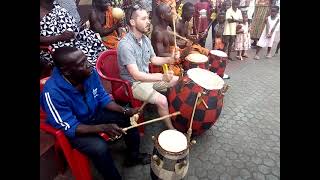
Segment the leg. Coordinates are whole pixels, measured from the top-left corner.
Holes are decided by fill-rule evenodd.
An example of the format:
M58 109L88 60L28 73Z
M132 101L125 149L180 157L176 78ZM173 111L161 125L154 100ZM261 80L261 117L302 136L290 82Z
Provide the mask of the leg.
M272 57L271 54L271 47L268 47L267 50L267 55L266 56L267 58L271 58Z
M166 88L170 85L170 83L173 85L177 82L178 78L177 76L174 76L173 80L168 83L164 82L151 83L143 82L135 82L132 87L133 87L133 97L142 101L146 101L152 104L156 104L157 108L158 108L158 112L160 116L169 115L167 98L165 96L155 90L158 90ZM169 129L173 129L173 126L169 117L164 122Z
M229 39L228 52L228 56L231 61L232 59L230 55L231 55L231 52L233 48L233 44L235 40L235 36L230 36Z
M145 165L150 163L150 155L145 153L140 153L139 150L140 142L140 138L139 133L137 128L133 128L133 129L128 130L126 135L124 135L124 140L127 147L127 158L125 162L126 167L127 166L132 166L137 164L141 164ZM131 126L129 117L124 116L122 113L111 111L104 109L98 112L96 117L92 119L93 124L110 123L114 123L123 128Z
M223 37L224 48L223 51L226 52L227 52L227 51L229 44L229 36L225 35Z
M123 128L131 125L129 117L124 116L122 113L111 111L104 109L99 111L98 112L97 114L91 121L92 124L113 123L117 124L118 126ZM129 155L132 155L133 157L139 153L140 139L139 133L137 128L133 128L133 129L128 130L126 135L124 137L125 142L128 149Z
M89 136L77 137L73 139L69 139L72 146L88 156L92 161L94 165L102 176L105 178L103 179L108 179L121 180L121 177L119 173L114 164L114 162L108 150L107 142L100 137L96 135L91 135Z
M280 40L277 45L275 54L278 54L278 52L280 48Z
M256 52L255 59L258 60L260 59L259 54L259 53L261 49L261 47L257 46Z

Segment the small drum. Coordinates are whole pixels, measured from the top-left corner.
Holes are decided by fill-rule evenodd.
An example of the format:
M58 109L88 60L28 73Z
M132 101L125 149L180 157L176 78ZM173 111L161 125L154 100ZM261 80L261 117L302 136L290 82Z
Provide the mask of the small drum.
M151 177L153 180L157 179L166 180L176 180L184 178L188 170L189 162L189 145L187 141L187 137L182 133L176 130L165 130L158 135L158 137L153 137L154 143L153 155L151 158L150 170L151 172Z
M211 50L209 56L209 70L217 74L221 77L223 77L226 66L227 60L228 55L224 52L219 50Z
M223 79L214 73L204 69L198 68L194 68L187 71L187 75L182 78L175 87L170 88L168 93L169 111L171 113L180 111L182 115L171 117L174 127L178 130L182 132L187 132L189 127L189 123L191 119L194 106L196 106L193 121L192 127L192 131L193 135L199 135L211 127L215 123L221 112L223 106L224 88L224 83ZM198 92L202 93L197 102L195 103Z
M193 68L197 68L208 69L208 57L204 55L197 53L193 53L195 54L189 54L186 58L185 56L185 61L183 63L183 69L186 71Z

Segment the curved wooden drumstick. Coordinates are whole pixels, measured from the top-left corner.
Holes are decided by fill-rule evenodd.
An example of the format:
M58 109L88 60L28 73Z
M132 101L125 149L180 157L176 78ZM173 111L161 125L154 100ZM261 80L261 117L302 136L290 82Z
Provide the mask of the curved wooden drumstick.
M174 113L161 117L151 120L141 123L134 125L124 128L123 127L123 131L126 131L133 128L143 125L148 124L162 120L163 120L170 117L182 114L179 112L181 111L179 111Z
M184 37L183 37L176 33L172 31L168 30L169 33L183 40L187 41L192 42L192 41Z
M174 53L175 53L177 45L176 36L177 35L176 30L176 24L175 26L176 19L175 21L176 17L175 19L176 15L171 16L173 17L173 25L174 35L173 33L174 37L174 44L175 48L174 49Z
M192 131L192 126L194 117L195 111L199 97L201 96L201 93L199 92L198 91L197 95L193 109L192 114L190 121L189 128L187 132L188 138L188 142L190 142Z

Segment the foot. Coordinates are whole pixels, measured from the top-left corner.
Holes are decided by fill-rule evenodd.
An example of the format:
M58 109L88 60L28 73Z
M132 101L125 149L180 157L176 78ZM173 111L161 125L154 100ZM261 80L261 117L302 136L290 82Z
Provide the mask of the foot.
M132 158L127 158L125 161L124 165L127 167L135 166L136 165L140 165L138 164L143 165L150 164L151 160L151 155L147 153L139 153L136 157Z
M255 55L254 59L259 60L261 58L257 55Z
M242 57L240 56L236 56L237 59L242 60Z
M273 56L273 57L277 57L278 55L277 51Z
M230 76L226 74L224 74L223 77L223 79L230 79Z
M247 54L243 54L242 57L247 58L248 58L248 55Z
M270 53L266 55L266 58L270 59L271 57L272 59L272 55Z

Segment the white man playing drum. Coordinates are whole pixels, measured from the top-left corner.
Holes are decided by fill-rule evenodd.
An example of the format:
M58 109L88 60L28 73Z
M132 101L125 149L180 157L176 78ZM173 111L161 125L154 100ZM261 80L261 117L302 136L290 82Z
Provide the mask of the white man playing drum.
M118 60L121 78L130 81L132 87L134 99L135 98L142 101L146 101L157 106L159 115L164 116L169 114L167 98L158 91L174 86L178 80L178 76L174 76L172 70L165 74L159 73L149 73L149 64L150 62L156 65L162 65L167 63L172 64L179 58L178 54L173 57L157 57L155 54L150 40L144 33L148 32L150 24L147 11L138 5L133 5L126 14L130 30L126 35L119 43L117 51L118 53ZM168 129L174 129L174 128L169 117L164 121Z

